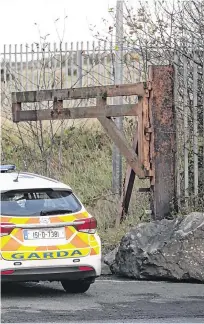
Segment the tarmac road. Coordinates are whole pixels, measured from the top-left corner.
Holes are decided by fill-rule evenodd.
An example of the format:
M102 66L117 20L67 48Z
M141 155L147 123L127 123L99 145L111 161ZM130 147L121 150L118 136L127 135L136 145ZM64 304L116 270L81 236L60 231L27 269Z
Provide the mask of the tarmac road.
M193 323L204 323L204 285L200 284L173 283L159 282L147 282L127 281L112 277L102 277L93 284L87 293L80 295L67 295L64 291L59 283L31 283L17 284L4 288L2 292L1 307L1 323L43 323L92 322L111 322L170 323L174 322Z

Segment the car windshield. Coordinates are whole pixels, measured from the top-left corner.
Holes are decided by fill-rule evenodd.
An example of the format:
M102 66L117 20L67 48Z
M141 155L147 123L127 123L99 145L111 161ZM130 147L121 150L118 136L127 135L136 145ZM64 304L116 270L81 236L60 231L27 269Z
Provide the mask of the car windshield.
M1 194L1 214L8 216L33 216L59 214L72 213L80 211L82 207L78 200L71 191L60 190L46 189L41 190L35 189L30 190L22 190L8 191Z

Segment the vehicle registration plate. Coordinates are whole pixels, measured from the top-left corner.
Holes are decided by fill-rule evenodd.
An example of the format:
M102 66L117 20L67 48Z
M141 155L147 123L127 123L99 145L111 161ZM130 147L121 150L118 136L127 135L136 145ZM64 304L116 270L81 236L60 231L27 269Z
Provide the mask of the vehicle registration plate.
M57 229L44 229L28 230L24 230L24 240L30 240L47 239L61 239L65 238L65 229L63 228L59 228Z

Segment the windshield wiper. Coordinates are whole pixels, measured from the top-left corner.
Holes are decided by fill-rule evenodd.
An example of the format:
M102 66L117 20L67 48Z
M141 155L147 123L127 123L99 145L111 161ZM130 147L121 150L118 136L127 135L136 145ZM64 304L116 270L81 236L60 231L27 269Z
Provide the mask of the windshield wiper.
M40 213L41 216L51 215L62 214L72 213L73 211L74 210L64 209L52 209L48 210L42 210Z

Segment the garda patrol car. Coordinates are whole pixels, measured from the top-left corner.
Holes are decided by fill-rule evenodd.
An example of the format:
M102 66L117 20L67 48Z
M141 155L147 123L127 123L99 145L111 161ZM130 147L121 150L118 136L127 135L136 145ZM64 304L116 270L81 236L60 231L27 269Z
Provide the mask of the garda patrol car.
M0 167L1 217L0 230L1 228L1 252L0 256L1 270L1 278L2 282L26 281L61 281L63 287L67 292L74 293L82 293L88 290L90 286L101 273L101 244L100 239L97 233L97 221L85 209L81 202L72 191L70 187L55 180L39 175L24 172L16 173L14 165L5 165Z

